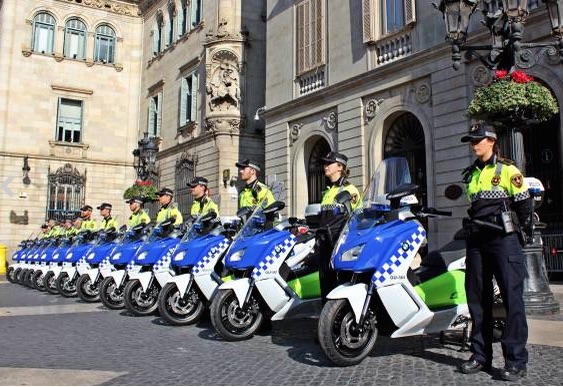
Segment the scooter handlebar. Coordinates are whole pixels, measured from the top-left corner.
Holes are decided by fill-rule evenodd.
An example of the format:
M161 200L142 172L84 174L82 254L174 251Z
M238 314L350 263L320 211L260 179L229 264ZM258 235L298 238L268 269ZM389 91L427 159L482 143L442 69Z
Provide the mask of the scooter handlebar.
M452 212L451 211L447 211L437 210L436 208L430 207L428 208L424 208L420 211L420 215L425 216L452 216Z

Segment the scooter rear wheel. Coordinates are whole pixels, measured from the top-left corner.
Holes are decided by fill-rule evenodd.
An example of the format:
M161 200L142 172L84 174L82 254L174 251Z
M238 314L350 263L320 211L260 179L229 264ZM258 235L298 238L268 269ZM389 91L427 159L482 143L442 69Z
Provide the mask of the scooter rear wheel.
M93 283L90 278L87 274L82 274L78 279L76 284L77 294L82 301L91 303L100 301L100 280Z
M328 358L338 366L348 366L355 365L359 363L370 354L375 345L378 334L378 332L375 322L375 317L368 308L368 313L362 325L357 325L351 305L346 299L339 299L337 300L328 300L322 310L319 318L318 333L319 341L324 352Z
M76 281L70 278L67 272L62 272L58 277L56 281L56 286L58 290L61 295L68 298L77 296Z
M52 294L58 294L58 290L56 286L56 280L55 273L52 271L48 271L45 275L43 282L47 291Z
M204 301L199 293L193 287L181 297L176 283L169 283L164 286L160 293L158 301L158 308L160 316L164 318L168 322L173 325L190 325L198 322L204 312L205 306Z
M211 321L214 328L226 341L238 341L250 338L260 327L264 318L257 301L252 295L247 305L242 309L233 290L229 289L218 290L217 294L214 298L210 308Z
M109 309L115 310L124 308L123 290L119 288L115 281L113 277L107 277L102 280L100 287L100 299L104 305Z
M158 296L160 289L160 287L156 281L151 284L145 292L139 280L135 279L128 282L124 290L124 300L126 308L135 315L140 316L147 316L153 314L158 308Z
M13 274L14 283L20 283L20 279L21 275L23 269L21 268L16 268Z

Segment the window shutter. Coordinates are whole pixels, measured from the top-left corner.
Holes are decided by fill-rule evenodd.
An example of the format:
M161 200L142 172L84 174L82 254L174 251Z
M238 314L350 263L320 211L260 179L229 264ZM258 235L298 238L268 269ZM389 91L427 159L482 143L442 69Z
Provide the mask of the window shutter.
M181 86L180 105L180 118L179 122L181 127L187 123L187 114L188 94L189 90L188 81L186 78L182 78Z
M171 27L170 20L167 19L165 22L164 35L165 35L164 40L166 47L167 47L170 45L171 41L170 30L171 32L170 25Z
M159 36L158 27L155 27L152 32L153 36L153 54L156 55L158 54L159 50L159 41L160 37Z
M163 93L159 91L156 104L157 120L157 124L155 136L160 137L161 133L162 115L163 97Z
M404 0L405 18L405 25L413 24L416 20L416 1L414 0Z
M154 121L156 108L155 104L154 97L151 97L149 101L148 118L148 126L147 131L150 135L154 135L154 131L155 123Z
M197 107L198 85L198 75L195 71L192 75L191 79L192 83L191 88L191 100L190 115L190 119L193 123L197 121Z
M362 0L362 7L363 29L363 43L369 43L375 41L375 30L376 32L375 19L376 15L374 7L374 0ZM412 0L403 0L407 2Z
M190 22L188 30L190 30L194 28L197 24L197 15L198 9L197 4L197 0L192 0L190 6Z
M183 31L184 17L184 13L183 8L179 13L178 11L177 28L177 36L180 37L184 34L185 31Z
M303 72L305 67L304 62L305 38L305 33L304 4L302 3L297 5L296 14L297 38L297 73L299 74Z

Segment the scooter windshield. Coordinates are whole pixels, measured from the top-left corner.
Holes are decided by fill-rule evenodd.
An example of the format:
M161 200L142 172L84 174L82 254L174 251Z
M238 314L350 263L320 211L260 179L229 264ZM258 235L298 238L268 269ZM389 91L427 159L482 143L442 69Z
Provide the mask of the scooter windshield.
M411 182L410 172L407 159L400 157L392 157L382 161L373 175L368 186L364 192L363 197L362 207L354 211L342 232L333 252L337 253L340 247L346 240L349 234L372 228L384 220L383 216L385 212L390 211L390 203L386 196L389 192L400 186Z
M264 227L266 222L266 215L264 214L264 210L266 206L266 201L264 200L258 204L254 210L235 237L236 240L243 240L253 236L264 231Z

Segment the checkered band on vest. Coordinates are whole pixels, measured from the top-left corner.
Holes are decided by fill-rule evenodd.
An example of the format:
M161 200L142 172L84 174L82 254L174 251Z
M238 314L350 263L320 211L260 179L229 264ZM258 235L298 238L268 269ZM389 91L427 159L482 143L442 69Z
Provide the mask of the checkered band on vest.
M343 205L341 204L325 204L321 205L321 211L331 211L335 209L337 209L341 210L343 207Z
M192 271L193 274L198 274L204 270L210 262L214 262L214 260L226 250L230 244L230 242L226 237L219 245L209 251L194 267Z
M523 191L525 192L521 192L515 195L514 194L514 199L513 199L515 202L528 199L530 198L530 194L529 191Z
M372 282L378 287L382 285L401 265L408 257L411 254L417 251L424 241L426 237L426 230L422 227L418 227L418 229L412 234L410 238L403 242L399 247L393 256L392 256L376 271L372 277ZM404 246L409 246L405 248Z
M472 194L471 201L473 202L477 201L481 199L489 200L500 199L504 199L509 198L508 193L502 190L495 190L493 191L480 191L473 195Z
M292 235L291 235L281 243L275 246L269 255L262 260L252 272L252 277L258 278L262 275L281 257L285 257L286 253L294 246L296 242L296 238Z

